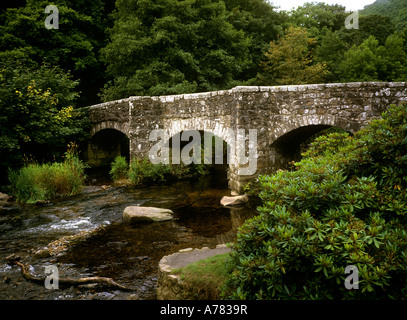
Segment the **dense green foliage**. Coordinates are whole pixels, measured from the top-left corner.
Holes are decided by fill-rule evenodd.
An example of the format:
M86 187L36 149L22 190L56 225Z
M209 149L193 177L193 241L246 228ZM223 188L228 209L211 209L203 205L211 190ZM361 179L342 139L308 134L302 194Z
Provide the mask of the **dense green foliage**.
M129 168L129 166L125 157L121 156L117 156L114 160L111 165L111 169L109 173L111 178L115 181L126 179Z
M230 263L231 278L228 282L226 297L248 299L405 299L407 292L406 278L407 262L407 106L389 108L380 120L373 121L369 126L352 136L340 132L317 138L300 162L296 163L297 171L280 171L272 176L260 176L262 206L259 210L259 215L247 221L239 231ZM345 269L349 265L356 265L359 271L359 289L349 290L344 287Z
M91 102L96 102L97 94L104 80L103 66L100 60L98 51L105 43L104 31L108 24L105 0L85 1L80 0L72 1L58 0L53 2L59 9L59 29L49 30L45 28L44 21L47 16L43 11L50 2L28 0L25 5L17 8L9 8L0 13L0 151L3 155L0 160L0 181L3 182L6 175L7 167L21 167L23 155L32 156L39 161L60 160L68 142L73 141L80 142L87 138L88 129L86 113L76 105L87 105Z
M326 28L330 30L337 30L341 29L344 25L344 21L348 15L345 11L345 7L337 4L332 5L321 2L308 2L301 6L296 9L290 12L290 22L294 25L298 27L307 28L312 35L315 36L319 35L322 29Z
M256 77L257 73L261 71L260 65L260 61L263 60L264 54L267 50L270 42L276 40L278 36L282 34L284 27L288 22L286 15L276 12L269 1L261 0L224 0L227 12L227 21L231 23L237 30L243 30L246 36L250 38L248 65L241 75L236 78L241 84L252 83Z
M11 193L18 201L28 203L35 203L39 201L47 201L60 196L74 195L80 192L84 184L85 178L84 171L86 167L84 163L78 158L75 145L70 145L68 151L65 153L64 162L44 163L45 164L30 163L18 170L10 171L9 176Z
M102 90L102 99L106 101L134 95L157 95L226 89L238 84L261 85L296 84L324 82L377 81L406 81L405 56L407 52L406 36L404 32L395 33L396 27L390 17L375 14L359 16L359 29L346 29L344 23L348 14L343 6L320 3L308 3L289 12L277 13L271 5L262 0L224 0L186 1L162 0L154 2L146 1L119 0L114 15L114 26L110 31L110 42L102 51L107 70L112 79Z
M141 184L146 184L150 185L155 184L161 184L170 182L175 180L175 175L170 165L160 164L153 164L147 159L142 160L134 160L130 162L129 170L128 175L131 183L136 185Z
M354 45L344 54L342 62L338 66L338 72L339 76L342 81L375 81L379 79L383 81L407 81L407 54L403 49L404 39L396 34L387 37L384 46L379 46L379 41L372 35L359 46Z
M107 70L114 78L114 82L103 90L103 100L107 101L133 95L156 95L215 90L227 88L231 86L232 81L246 69L248 64L250 40L242 31L237 30L227 20L224 1L210 0L190 1L165 0L149 1L119 0L116 3L115 23L111 35L111 41L103 51L104 58L107 63Z
M170 183L186 177L199 177L208 174L210 169L208 165L200 164L192 164L187 166L183 164L179 165L167 164L152 164L149 159L138 160L134 158L128 165L125 157L117 156L111 165L110 175L114 181L125 179L128 179L131 184L138 185L144 184L150 185Z
M53 66L57 65L65 72L70 72L74 78L79 80L78 89L82 93L78 101L80 105L85 106L97 102L97 94L105 80L104 69L100 58L99 51L106 44L107 38L104 30L112 25L108 14L112 9L112 1L106 0L76 0L72 1L58 0L52 2L59 10L59 29L46 29L43 22L47 16L44 12L45 7L51 4L49 1L27 0L26 5L17 9L9 8L0 18L1 23L0 28L0 51L21 50L28 54L24 59L35 61L39 64L45 62Z
M261 63L264 73L258 76L266 84L271 85L300 84L319 83L323 82L325 77L328 72L326 64L321 62L313 63L313 49L315 48L316 38L311 38L306 29L290 27L286 32L285 36L274 42L271 42L268 50L265 54L265 58Z
M24 155L31 155L39 161L47 161L62 157L68 141L82 141L87 135L87 121L86 112L73 107L77 94L74 90L78 83L56 66L52 67L46 64L39 65L34 62L30 63L14 57L19 56L19 51L15 51L10 54L0 52L0 151L3 155L0 159L0 170L3 175L7 167L15 167L21 165Z
M381 81L406 81L405 58L407 52L406 39L406 33L401 30L397 31L394 23L390 17L375 14L359 16L359 29L346 29L344 22L347 14L344 7L336 5L328 5L320 3L308 3L290 12L290 22L297 27L307 28L310 35L317 40L314 56L315 63L325 63L329 71L323 82Z
M386 16L390 17L393 22L398 30L402 31L403 29L407 27L407 11L406 4L405 0L377 0L372 4L368 5L360 12L363 14L374 14Z

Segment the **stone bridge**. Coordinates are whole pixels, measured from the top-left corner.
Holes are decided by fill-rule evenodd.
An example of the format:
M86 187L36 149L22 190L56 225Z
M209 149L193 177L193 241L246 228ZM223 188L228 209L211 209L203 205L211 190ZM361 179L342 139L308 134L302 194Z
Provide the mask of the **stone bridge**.
M392 104L399 104L407 101L407 83L403 82L394 83L388 82L358 82L350 83L299 85L264 87L242 86L227 90L212 92L163 96L133 96L125 99L98 104L90 107L91 131L92 138L87 149L87 158L91 166L100 164L105 160L109 163L115 155L121 154L131 158L147 158L151 147L157 142L148 140L152 129L167 129L171 136L184 131L195 130L212 133L221 138L228 144L234 141L234 133L243 128L248 136L249 129L257 129L257 170L252 176L238 175L239 164L229 164L228 175L229 189L239 192L246 182L259 174L270 173L287 166L289 161L298 160L301 144L318 131L331 127L337 127L353 133L366 126L369 121L376 118Z

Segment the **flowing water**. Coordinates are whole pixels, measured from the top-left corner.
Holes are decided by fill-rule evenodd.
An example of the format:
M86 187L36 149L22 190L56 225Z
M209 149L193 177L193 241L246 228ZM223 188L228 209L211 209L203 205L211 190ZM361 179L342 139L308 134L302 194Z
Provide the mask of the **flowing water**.
M40 206L36 205L13 205L0 210L0 299L156 299L156 289L158 262L164 256L185 248L214 247L218 244L233 241L238 227L248 218L255 214L256 203L250 202L243 207L234 209L224 208L219 203L222 196L230 194L225 180L218 181L213 175L196 181L182 181L172 185L137 188L129 186L87 186L79 195ZM4 259L11 254L16 254L20 256L23 263L31 265L31 274L40 277L46 277L45 267L51 265L57 266L60 278L77 278L93 276L108 277L120 284L130 288L129 292L101 286L61 287L53 290L24 279L18 266L9 266ZM131 205L152 206L173 209L175 219L172 221L131 226L122 223L122 213L125 207ZM68 250L63 251L56 255L45 257L33 254L55 240L85 231L98 230L70 246Z

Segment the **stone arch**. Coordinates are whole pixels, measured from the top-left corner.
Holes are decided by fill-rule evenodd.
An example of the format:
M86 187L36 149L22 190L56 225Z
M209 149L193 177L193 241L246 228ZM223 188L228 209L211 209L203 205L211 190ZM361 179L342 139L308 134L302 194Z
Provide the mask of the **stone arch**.
M89 142L88 141L87 156L88 162L91 167L109 167L111 163L116 156L124 156L128 161L130 157L130 140L128 136L123 132L115 128L111 128L110 126L99 130L95 132Z
M278 139L288 133L299 128L309 126L315 126L324 125L330 127L337 127L352 133L358 132L366 124L354 121L333 115L327 115L320 115L298 116L293 116L289 118L285 121L283 121L282 125L273 129L270 136L270 144L274 143Z
M164 128L168 128L168 132L169 136L173 136L179 133L184 131L193 130L204 131L209 132L223 139L228 145L232 144L235 138L234 132L232 129L228 128L218 121L208 120L210 119L192 118L194 119L189 119L173 120Z
M113 129L119 131L125 135L129 138L129 127L128 123L124 123L115 121L104 121L92 125L90 132L90 133L92 137L99 132L106 129Z
M280 134L277 138L271 139L270 150L270 160L273 173L279 169L288 169L290 161L299 161L301 157L300 154L305 150L301 150L302 144L313 135L323 130L334 127L353 133L359 130L363 126L360 124L355 125L353 124L334 117L326 117L317 116L313 117L305 118L299 120L295 119L279 130L274 130Z
M204 141L204 132L214 136L211 137L211 145L215 142L214 148L218 142L218 147L222 147L222 152L212 149L211 156L212 156L211 163L202 163L211 165L211 171L218 176L224 175L225 179L229 176L228 171L229 173L233 165L228 163L229 159L227 153L231 151L229 146L232 144L235 138L233 129L225 128L220 122L204 119L185 119L181 120L173 120L168 126L167 134L168 139L166 143L166 147L171 147L172 139L177 136L184 132L187 132L193 130L199 131L201 139L201 142ZM182 151L183 146L189 143L181 141L180 146ZM214 142L213 137L217 137ZM205 152L202 149L201 152ZM227 148L227 151L224 149Z

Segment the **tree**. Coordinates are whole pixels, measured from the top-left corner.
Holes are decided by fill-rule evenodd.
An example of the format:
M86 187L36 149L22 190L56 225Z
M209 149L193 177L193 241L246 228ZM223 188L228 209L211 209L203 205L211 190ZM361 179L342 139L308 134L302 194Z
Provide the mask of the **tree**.
M340 80L344 82L359 81L407 81L407 53L403 50L404 44L404 39L400 36L395 34L387 38L384 46L379 46L379 41L372 35L359 46L354 45L351 49L346 52L342 61L338 67L338 72Z
M52 3L57 6L59 13L59 29L55 30L45 28L44 23L46 16L44 10L50 3L46 1L28 0L26 5L16 9L10 8L5 11L2 16L3 23L0 27L0 50L4 51L25 48L30 51L30 59L40 64L44 62L54 65L58 65L66 72L71 72L75 79L80 79L77 89L83 93L77 102L83 106L98 102L97 94L104 81L104 69L99 57L99 49L106 44L105 28L111 25L107 9L109 0L93 0L89 1L77 0L73 1L57 0Z
M380 56L378 56L378 49L379 43L374 36L371 36L362 43L359 47L355 45L348 51L344 54L344 59L338 67L341 79L342 82L365 81L378 81L378 73L377 66L380 61Z
M347 43L340 38L338 32L334 32L329 29L324 28L321 33L321 38L318 45L315 50L315 61L319 62L326 63L329 72L326 77L327 82L334 82L339 81L338 71L338 67L342 60L344 55L348 48Z
M290 21L293 25L298 27L307 28L313 36L318 36L320 31L325 27L332 31L339 30L343 25L347 14L345 11L345 7L338 4L331 5L321 2L308 2L301 6L300 6L290 12Z
M2 155L0 161L0 179L5 177L6 168L12 167L16 168L22 164L24 156L32 156L38 161L55 159L60 157L66 149L67 143L71 141L81 142L87 135L87 119L85 114L80 110L73 107L78 95L75 91L78 82L71 79L70 75L64 72L57 66L51 66L47 64L40 65L27 59L23 59L24 52L16 50L0 53L0 151Z
M387 68L382 72L384 73L383 77L388 81L407 81L407 53L405 50L406 43L405 42L405 38L401 35L395 33L387 38L385 43L383 56L385 60L384 64Z
M321 62L314 63L313 58L313 50L316 43L316 39L310 37L306 29L290 27L285 33L284 37L270 43L269 49L265 54L265 59L261 64L264 72L259 77L268 85L280 85L316 83L323 81L328 72L326 64Z
M249 56L250 39L240 30L236 30L227 20L227 13L223 1L209 0L161 0L153 1L118 0L116 4L117 10L114 15L115 23L110 33L111 41L102 51L103 58L107 65L107 71L112 78L111 82L107 84L102 92L102 97L104 101L112 100L133 95L157 95L225 89L231 87L234 79L243 73L250 65Z
M343 26L338 30L333 31L325 26L319 33L319 40L318 45L315 51L315 60L319 62L326 62L330 72L326 78L328 82L347 81L354 81L351 79L360 79L361 82L364 79L373 79L386 81L384 79L396 79L395 76L388 76L384 69L387 68L389 63L381 59L386 59L382 52L388 38L393 34L395 29L393 24L388 17L377 15L359 16L359 29L347 29ZM371 35L377 41L377 45L372 43L367 48L366 45L361 46ZM402 32L399 37L403 38L405 36ZM375 50L382 47L379 51ZM404 51L407 48L403 47ZM402 56L398 55L399 59ZM354 71L349 70L354 69Z
M283 34L284 26L288 21L287 17L282 13L276 12L274 7L266 0L224 0L227 12L227 20L238 30L243 30L245 34L251 39L249 50L249 61L250 65L236 80L246 81L255 78L258 72L260 72L259 64L268 48L270 42L276 40L278 36Z
M400 31L407 27L407 4L405 0L376 0L375 2L369 5L365 6L365 8L360 12L365 15L370 14L379 14L384 16L388 16L395 25L397 30Z
M350 48L354 44L359 45L371 35L375 37L379 41L379 45L384 45L387 37L395 32L395 27L393 23L390 18L385 16L379 15L359 15L359 29L346 29L344 25L340 30L337 31L340 38L347 43Z

